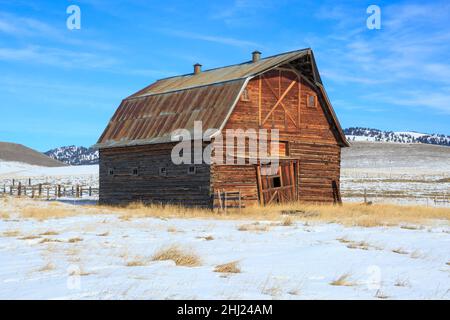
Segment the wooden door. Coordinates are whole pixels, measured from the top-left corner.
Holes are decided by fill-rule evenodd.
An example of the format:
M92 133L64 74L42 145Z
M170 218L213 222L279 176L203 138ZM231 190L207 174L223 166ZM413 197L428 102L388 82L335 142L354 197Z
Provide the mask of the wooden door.
M283 203L295 201L298 199L297 181L297 161L288 160L284 160L279 162L278 170L275 172L270 172L270 166L258 165L257 168L257 173L260 204L267 205L277 203Z

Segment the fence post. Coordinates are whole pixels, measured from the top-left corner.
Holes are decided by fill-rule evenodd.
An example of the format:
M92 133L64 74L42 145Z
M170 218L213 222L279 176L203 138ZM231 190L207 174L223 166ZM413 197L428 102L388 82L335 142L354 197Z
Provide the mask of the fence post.
M28 185L31 186L31 178L29 178L28 181Z
M82 198L83 194L83 186L80 186L80 198Z
M13 193L13 186L10 186L10 194L12 197Z
M42 194L42 185L41 182L38 186L38 194L40 198Z
M19 182L18 187L18 197L22 196L21 195L21 182Z
M367 203L367 193L365 188L364 191L364 203Z
M89 197L93 196L92 195L92 188L93 187L89 186Z
M32 188L31 197L34 198L35 194L35 188L34 187L30 187Z
M57 198L60 198L61 196L61 185L58 185L57 188Z
M12 186L15 186L15 179L12 179Z

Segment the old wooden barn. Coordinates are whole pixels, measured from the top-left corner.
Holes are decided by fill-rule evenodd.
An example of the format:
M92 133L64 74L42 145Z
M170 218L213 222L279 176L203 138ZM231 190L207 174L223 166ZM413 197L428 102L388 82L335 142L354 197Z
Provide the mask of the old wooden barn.
M97 143L100 153L100 202L104 204L123 204L136 201L148 203L175 203L192 206L211 207L223 204L224 198L238 195L243 206L293 201L323 202L336 203L341 201L339 188L341 148L348 145L324 88L311 49L304 49L263 58L258 51L253 52L251 60L243 63L204 71L196 63L193 73L159 80L122 101ZM174 164L171 159L171 152L176 142L171 141L171 133L179 128L193 131L194 121L202 121L203 129L216 128L222 131L229 129L279 129L279 170L268 175L263 174L264 164L247 162L243 164ZM212 135L210 141L203 141L203 148L216 142ZM245 150L240 156L250 157Z

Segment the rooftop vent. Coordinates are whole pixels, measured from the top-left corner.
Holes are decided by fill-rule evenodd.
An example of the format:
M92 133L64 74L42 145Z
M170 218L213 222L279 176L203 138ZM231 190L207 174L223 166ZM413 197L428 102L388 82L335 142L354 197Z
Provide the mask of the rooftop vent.
M201 69L202 65L198 63L194 64L194 74L196 75L201 73Z
M256 50L257 51L252 52L252 62L256 62L260 60L261 54L261 52L260 52Z

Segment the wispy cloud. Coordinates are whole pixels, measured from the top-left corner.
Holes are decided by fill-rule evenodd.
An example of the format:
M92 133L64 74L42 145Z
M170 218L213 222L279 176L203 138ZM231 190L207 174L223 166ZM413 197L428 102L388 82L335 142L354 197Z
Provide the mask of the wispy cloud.
M162 33L176 37L210 42L239 47L260 47L260 45L254 42L245 40L238 39L230 37L225 37L212 35L208 35L178 30L164 29L159 29Z

